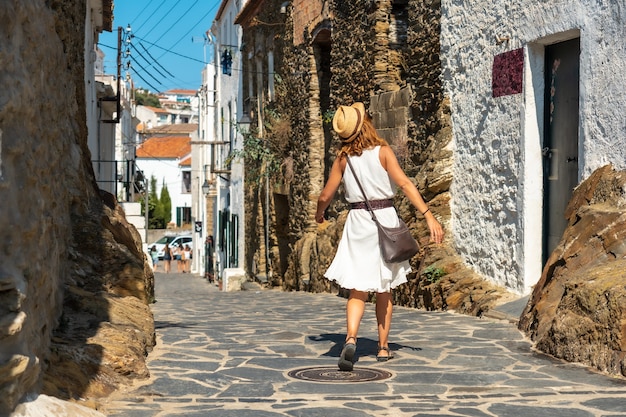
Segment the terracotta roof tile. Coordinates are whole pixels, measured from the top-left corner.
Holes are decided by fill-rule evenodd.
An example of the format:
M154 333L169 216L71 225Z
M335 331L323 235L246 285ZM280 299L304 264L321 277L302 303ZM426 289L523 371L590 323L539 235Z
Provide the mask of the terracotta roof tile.
M192 162L191 156L188 156L179 163L180 166L191 166L191 162Z
M136 155L137 158L183 158L190 154L191 150L191 138L188 136L166 136L164 137L152 137L147 140L137 148Z
M145 108L155 113L169 113L166 109L154 107L152 106L142 106Z
M179 124L171 124L159 126L153 128L148 130L147 133L152 134L169 134L173 135L188 134L195 132L198 128L198 124L181 123Z
M161 95L169 95L173 94L178 95L184 95L195 96L197 92L197 90L185 89L171 89L161 93Z

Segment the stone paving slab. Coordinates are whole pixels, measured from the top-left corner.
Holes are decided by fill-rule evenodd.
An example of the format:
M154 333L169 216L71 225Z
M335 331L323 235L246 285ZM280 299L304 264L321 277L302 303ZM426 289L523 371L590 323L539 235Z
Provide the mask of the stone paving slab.
M157 332L157 345L149 357L150 379L112 397L106 402L104 412L111 416L142 417L180 416L225 417L370 417L375 416L408 417L448 416L551 417L626 417L626 380L602 375L580 365L565 363L534 352L531 344L509 320L470 317L449 312L431 312L395 306L390 341L395 358L385 363L375 362L377 340L374 306L369 304L360 329L355 366L392 372L392 377L378 381L360 382L313 382L290 378L288 371L309 367L328 367L334 371L345 335L345 299L335 295L259 290L224 293L203 279L194 275L156 273L156 303L152 306Z

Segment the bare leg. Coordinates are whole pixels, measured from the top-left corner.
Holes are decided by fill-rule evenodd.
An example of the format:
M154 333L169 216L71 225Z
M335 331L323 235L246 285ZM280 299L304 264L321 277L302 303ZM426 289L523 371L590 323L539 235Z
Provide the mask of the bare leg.
M393 306L391 292L385 292L383 293L377 293L376 300L376 315L378 326L379 344L379 348L383 347L388 349L388 339L391 323ZM377 354L380 356L388 356L388 351L382 350Z
M338 365L340 370L345 371L352 371L353 369L354 355L356 350L357 336L360 323L364 313L365 305L365 301L368 294L364 292L353 290L351 290L346 306L347 329L346 340L339 359Z
M350 294L346 306L347 330L346 338L351 337L355 337L354 343L356 343L356 339L358 332L361 320L363 316L365 308L365 302L369 293L355 290L350 290Z

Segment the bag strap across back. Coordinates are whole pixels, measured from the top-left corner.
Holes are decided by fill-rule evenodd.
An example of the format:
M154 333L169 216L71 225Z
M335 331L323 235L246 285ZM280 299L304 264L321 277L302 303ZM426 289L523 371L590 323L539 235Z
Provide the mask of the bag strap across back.
M358 178L350 160L349 156L346 155L347 162L349 167L352 172L353 176L354 177L359 188L364 197L367 208L369 211L374 222L378 223L378 221L375 215L368 198Z

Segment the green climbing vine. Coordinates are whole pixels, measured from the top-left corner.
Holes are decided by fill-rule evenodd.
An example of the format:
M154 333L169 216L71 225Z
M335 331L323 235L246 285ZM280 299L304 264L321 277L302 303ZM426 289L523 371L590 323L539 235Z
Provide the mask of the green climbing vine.
M255 128L245 131L238 129L243 138L243 148L232 150L226 161L227 165L236 160L242 160L245 166L245 181L249 184L259 184L269 178L276 182L283 182L285 178L285 167L288 153L287 149L290 133L290 125L275 108L265 107L263 114L265 137L261 137Z

